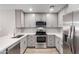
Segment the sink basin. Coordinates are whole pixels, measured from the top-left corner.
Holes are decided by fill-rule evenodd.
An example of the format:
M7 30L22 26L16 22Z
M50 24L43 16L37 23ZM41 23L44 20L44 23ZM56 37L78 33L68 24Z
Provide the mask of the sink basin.
M23 36L24 35L18 35L14 37L11 38L19 38Z

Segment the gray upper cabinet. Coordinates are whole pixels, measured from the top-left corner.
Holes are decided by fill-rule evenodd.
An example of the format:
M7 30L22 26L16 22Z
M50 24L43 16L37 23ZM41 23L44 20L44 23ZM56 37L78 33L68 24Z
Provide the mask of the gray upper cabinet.
M43 14L42 16L42 20L45 21L46 21L47 17L46 15L48 14Z
M46 27L57 27L57 14L36 14L36 21L46 21L47 24Z
M36 19L35 17L36 21L42 21L42 14L35 14Z
M35 27L36 26L35 23L36 22L35 19L35 14L25 14L25 27Z
M46 14L35 14L36 17L36 21L46 21Z
M24 14L22 10L15 10L15 19L16 27L24 27Z
M57 27L57 14L47 14L46 17L47 27Z
M79 25L79 11L75 11L73 12L72 12L68 14L64 15L64 16L63 22L64 20L63 24L66 26L69 26L73 24L74 25L78 27Z
M73 11L73 21L77 22L78 20L79 22L79 11L75 11L74 13Z
M63 24L64 26L68 26L72 25L72 13L70 13L68 14L63 16Z
M73 22L75 26L79 27L79 11L75 11L74 13L73 11Z
M36 27L36 21L46 21L47 24L46 27L57 27L57 14L25 14L25 27Z

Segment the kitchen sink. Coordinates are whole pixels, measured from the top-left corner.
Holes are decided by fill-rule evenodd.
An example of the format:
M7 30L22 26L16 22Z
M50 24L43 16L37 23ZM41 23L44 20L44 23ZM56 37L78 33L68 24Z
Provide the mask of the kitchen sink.
M23 36L24 35L19 35L12 37L13 38L19 38Z

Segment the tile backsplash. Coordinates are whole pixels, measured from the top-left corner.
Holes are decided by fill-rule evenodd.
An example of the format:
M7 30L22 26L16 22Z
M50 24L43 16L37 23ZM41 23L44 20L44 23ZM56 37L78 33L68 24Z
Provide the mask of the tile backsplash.
M22 33L36 33L37 29L35 28L30 28L32 29L28 28L26 29L18 29L16 30ZM62 28L49 28L45 30L47 31L45 32L50 33L61 33L62 32Z

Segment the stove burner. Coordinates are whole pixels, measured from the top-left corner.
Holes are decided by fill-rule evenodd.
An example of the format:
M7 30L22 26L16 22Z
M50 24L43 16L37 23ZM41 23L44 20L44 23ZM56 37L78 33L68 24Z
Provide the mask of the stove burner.
M46 35L46 32L41 31L37 31L36 34L37 35Z

